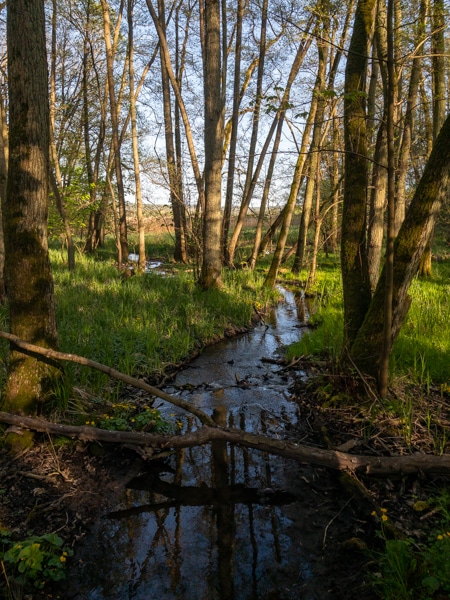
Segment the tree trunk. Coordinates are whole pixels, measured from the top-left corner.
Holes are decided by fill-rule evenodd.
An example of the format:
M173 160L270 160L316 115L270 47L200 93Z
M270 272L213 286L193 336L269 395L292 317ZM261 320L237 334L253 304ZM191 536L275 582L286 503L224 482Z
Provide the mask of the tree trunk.
M205 20L204 88L205 110L204 141L205 151L205 168L204 172L205 186L205 206L203 226L203 259L199 283L202 288L206 289L220 287L222 262L221 257L221 182L224 115L224 110L221 86L221 57L220 0L205 0L204 10Z
M133 161L135 182L136 206L138 233L139 261L138 265L140 271L144 272L146 267L145 232L143 214L143 204L141 183L138 138L137 127L137 118L135 88L134 59L134 40L133 17L133 0L128 0L127 12L128 20L128 42L129 64L129 85L130 107Z
M445 52L446 48L445 43L445 13L443 0L433 0L432 5L432 59L433 99L433 140L436 138L445 119L446 101L447 96L446 91L446 57ZM423 255L420 267L420 276L429 278L432 274L432 263L431 234L429 243Z
M8 130L3 96L0 94L0 201L2 206L6 200L8 161ZM5 258L5 252L2 217L2 210L0 210L0 303L4 303L6 299L6 293L4 276Z
M276 160L277 159L283 126L285 119L286 108L289 104L290 93L293 84L295 80L312 41L312 36L308 35L299 45L297 52L295 56L279 108L279 118L275 138L267 171L264 188L259 211L253 247L252 254L249 260L249 265L252 270L255 268L257 258L260 251L263 223ZM309 26L312 21L311 20L307 28L309 31Z
M160 52L164 55L164 59L167 71L176 99L178 108L181 114L184 126L186 138L186 142L188 146L192 167L194 174L198 195L198 205L203 211L205 202L205 191L203 179L198 162L193 136L186 108L181 94L180 83L177 79L172 69L169 50L166 38L151 0L146 0L147 6L157 31L160 45Z
M89 253L93 252L99 245L101 238L101 232L105 218L105 206L103 202L97 207L97 187L99 175L100 160L103 150L105 136L106 104L107 91L105 86L103 101L101 102L99 130L94 161L92 163L91 150L91 125L89 116L90 98L88 81L89 77L89 63L90 41L88 36L90 35L90 21L89 2L86 9L86 21L83 42L83 61L82 65L83 71L82 87L83 99L82 126L83 126L86 171L89 188L89 196L90 210L87 235L84 252ZM101 96L100 86L97 92Z
M393 290L394 254L395 224L395 154L394 131L395 99L395 87L396 81L394 59L394 0L388 0L387 19L387 68L388 74L387 121L386 125L387 135L388 183L386 253L384 269L385 282L382 345L380 359L380 371L378 375L378 388L381 398L387 397L389 374L389 359L392 347L391 335L393 315L392 306Z
M412 142L414 122L414 117L416 110L418 90L422 71L422 65L417 55L420 51L425 35L426 7L426 1L422 0L420 4L419 15L415 39L416 50L412 61L407 101L403 123L401 143L400 145L396 181L396 201L395 232L397 234L404 219L406 208L406 195L408 166L409 162Z
M6 258L5 273L9 303L11 332L23 339L44 347L57 348L57 335L52 276L47 243L48 190L49 174L49 107L44 8L42 0L17 0L8 4L7 29L9 110L9 159L7 193L3 208ZM12 344L3 399L4 410L29 414L36 413L52 387L52 380L59 372L54 366L18 352Z
M175 151L172 118L172 113L170 83L166 66L164 53L160 53L161 63L161 74L163 98L163 108L165 128L165 138L167 165L170 190L170 198L172 209L174 224L175 240L174 259L183 262L187 262L187 256L185 234L185 229L182 218L183 214L183 203L180 173L178 172ZM158 1L159 16L161 27L165 35L166 31L165 20L165 5L163 0Z
M328 50L326 41L323 43L318 43L318 67L317 78L315 86L315 92L318 96L316 113L310 150L310 164L303 204L298 237L296 255L292 269L293 273L298 274L303 266L305 255L311 213L313 206L314 193L317 181L316 174L320 164L320 147L326 104L326 99L324 94L325 88L325 78L328 56ZM326 27L323 27L320 33L321 40L328 38Z
M237 6L236 25L235 57L233 91L233 103L231 123L231 133L230 138L228 168L226 194L222 230L222 256L224 263L228 257L228 242L230 227L233 198L237 140L239 108L241 99L239 92L240 88L242 41L242 26L244 11L244 0L238 0Z
M280 232L272 261L264 283L265 287L274 287L279 269L282 259L296 202L304 172L304 168L306 160L306 150L308 146L317 108L318 94L317 79L312 97L309 114L305 126L302 138L302 143L294 170L294 174L287 203L282 212L283 213Z
M366 103L365 99L367 67L368 45L372 35L375 0L359 0L356 10L354 23L347 61L345 76L344 123L345 149L344 182L344 197L342 221L341 256L341 264L344 300L344 337L346 345L351 345L363 321L370 302L370 286L366 250L366 222L368 174L366 130Z
M62 221L66 239L68 259L68 270L72 272L75 268L75 247L73 242L72 233L62 193L62 179L55 139L55 119L56 97L56 31L57 9L56 0L52 0L52 23L50 73L50 106L49 110L50 126L50 145L51 157L54 169L54 174L49 172L52 187L55 198L56 206Z
M347 453L337 450L320 448L283 440L274 439L267 436L214 425L204 425L194 431L181 435L165 435L142 432L110 431L90 426L63 425L36 418L14 415L0 411L0 422L45 433L76 438L87 441L122 444L132 448L146 447L151 448L187 448L222 442L255 449L267 453L285 457L299 462L351 473L373 477L405 476L409 474L439 473L450 474L450 457L446 455L441 456L417 454L406 456L366 456Z
M119 138L118 108L115 90L114 65L114 54L111 42L111 34L109 8L106 0L101 0L104 26L104 38L106 51L107 73L110 104L110 114L112 130L112 139L117 190L119 215L119 240L121 261L128 261L128 250L127 218L126 211L125 195L122 171L121 150Z
M411 300L408 293L412 279L418 272L420 261L430 237L442 203L448 194L450 171L450 116L448 116L435 143L394 245L393 298L392 304L393 316L391 335L391 344L394 343L408 311ZM377 377L379 370L379 350L381 346L385 282L385 275L383 271L363 323L350 350L352 359L362 371Z
M384 220L387 190L387 160L386 129L385 118L379 126L376 138L373 167L371 178L371 186L369 202L369 215L367 231L367 250L368 270L370 282L370 287L372 294L376 287L380 274L380 270L384 233Z
M268 0L263 0L261 11L261 23L256 89L255 102L253 110L253 115L252 130L249 148L249 153L242 199L237 221L229 243L227 261L229 264L233 264L236 248L250 204L253 193L254 186L251 182L255 179L253 171L258 133L263 91L262 87L265 64L267 19Z

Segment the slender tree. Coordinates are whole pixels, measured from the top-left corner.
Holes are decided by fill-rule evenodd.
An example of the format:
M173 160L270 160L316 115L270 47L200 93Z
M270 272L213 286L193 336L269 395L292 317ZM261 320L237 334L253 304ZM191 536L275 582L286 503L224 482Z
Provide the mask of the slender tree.
M119 121L118 106L115 89L114 66L114 52L111 40L110 12L107 0L101 0L104 25L104 37L106 52L108 86L110 105L110 113L112 129L112 137L113 153L118 197L119 219L119 238L118 242L119 258L119 268L123 260L128 261L128 244L127 221L124 184L123 180L121 154L121 147L119 137Z
M127 9L128 31L128 48L129 80L129 98L131 123L133 162L134 170L137 220L138 230L139 262L139 269L144 272L146 264L145 233L143 214L143 205L140 166L137 124L137 117L135 87L134 54L134 34L133 11L133 0L128 0Z
M205 160L205 205L203 227L203 259L199 284L205 289L221 286L221 270L222 266L221 251L221 183L223 152L223 144L224 110L221 86L221 41L220 18L220 0L205 0L204 10L205 20L204 80L205 119L204 132Z

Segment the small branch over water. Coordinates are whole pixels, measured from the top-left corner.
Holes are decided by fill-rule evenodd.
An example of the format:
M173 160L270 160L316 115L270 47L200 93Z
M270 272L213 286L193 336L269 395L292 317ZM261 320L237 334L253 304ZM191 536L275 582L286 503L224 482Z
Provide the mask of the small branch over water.
M17 349L21 350L26 354L33 354L46 357L58 361L67 361L72 362L95 369L106 374L110 377L143 390L154 396L158 397L196 416L202 424L213 426L214 422L212 418L201 410L181 398L173 396L141 380L125 374L117 370L97 362L75 354L71 354L40 347L24 341L12 334L0 330L0 337L9 340Z
M88 426L77 426L52 423L41 418L23 416L0 412L0 422L40 432L78 438L84 441L92 441L125 444L129 446L143 446L157 449L180 448L199 446L218 440L289 458L297 461L331 469L373 476L389 476L396 474L428 473L433 472L450 473L450 456L439 456L419 454L395 457L379 457L355 455L334 450L329 450L295 443L291 441L275 440L263 435L259 435L236 429L205 425L198 430L181 435L165 435L137 432L110 431Z
M53 423L41 418L17 415L0 411L0 422L31 430L70 437L76 437L84 441L115 443L138 447L147 447L156 449L181 448L200 446L218 440L289 458L295 461L352 473L364 474L374 476L390 476L394 474L428 473L433 472L450 473L450 456L446 455L442 456L415 454L407 456L383 456L379 457L356 455L344 452L299 444L286 440L279 440L241 430L216 426L211 417L186 401L168 394L138 379L96 362L77 355L64 353L39 347L24 341L11 334L0 331L0 337L7 339L17 347L27 353L44 356L56 360L73 362L99 370L113 378L143 390L197 416L203 426L195 431L177 435L165 435L140 432L111 431L89 426L78 426Z

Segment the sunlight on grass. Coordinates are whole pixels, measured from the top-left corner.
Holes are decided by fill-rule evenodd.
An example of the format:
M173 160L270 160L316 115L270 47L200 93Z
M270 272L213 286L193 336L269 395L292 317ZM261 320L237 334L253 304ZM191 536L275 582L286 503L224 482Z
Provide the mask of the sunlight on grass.
M448 299L450 295L450 266L445 263L434 264L433 278L424 280L415 278L410 290L412 304L406 320L394 347L391 359L391 373L395 376L407 375L421 384L434 383L448 383L450 379L448 358L450 354L450 324ZM337 359L342 351L343 337L343 307L342 290L338 266L332 262L323 261L322 271L318 271L311 311L313 329L306 332L300 340L289 348L288 355L292 357L304 355L320 355L325 353L332 359ZM306 280L307 272L302 272L299 276L299 280Z
M424 280L416 279L411 287L412 304L407 318L394 348L391 360L392 374L409 374L420 383L426 383L430 381L437 383L449 382L450 330L449 308L448 301L450 293L450 285L446 277L444 282L439 276L438 269L432 280Z
M248 271L232 271L224 274L224 284L220 290L201 291L195 284L192 273L181 271L174 276L165 277L153 272L137 275L123 280L112 261L99 261L85 256L79 257L75 273L69 274L60 253L52 253L60 347L62 351L82 355L138 377L160 372L166 365L178 363L209 342L223 335L228 328L250 325L256 301L264 306L273 300L273 295L262 288L263 277ZM107 383L106 376L70 364L67 369L73 385L89 387L95 391L102 390Z

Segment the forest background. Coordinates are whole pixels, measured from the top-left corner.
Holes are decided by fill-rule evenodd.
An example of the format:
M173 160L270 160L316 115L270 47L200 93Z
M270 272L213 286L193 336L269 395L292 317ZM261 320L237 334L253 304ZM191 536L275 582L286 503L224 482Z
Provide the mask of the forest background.
M50 237L63 239L68 251L68 270L75 269L75 252L92 253L103 244L108 231L115 235L119 269L128 261L131 214L136 227L139 270L145 270L144 207L152 197L168 199L174 226L174 260L195 265L195 278L202 289L220 288L223 266L253 269L271 241L275 251L263 285L273 288L282 261L294 254L293 273L308 266L307 286L314 283L319 248L340 253L344 301L344 346L352 362L376 379L381 397L387 394L390 352L410 306L409 287L420 266L423 274L431 273L429 244L446 189L448 170L446 24L446 4L441 0L416 4L368 0L346 3L318 2L313 6L287 2L254 4L242 2L232 7L223 2L188 3L86 2L46 2L44 22L26 33L30 40L26 66L21 55L24 24L8 14L8 69L3 69L1 171L6 252L5 275L8 289L11 332L54 348L57 338L46 244L47 188L50 192ZM19 139L31 122L22 99L36 85L31 100L47 108L34 116L40 127L49 131L48 151L32 180L46 179L40 190L41 198L24 198L21 217L17 218L17 198L29 165L13 164L24 140ZM30 272L29 247L19 260L18 232L38 230L38 255L32 271L47 271L48 288L34 324L27 323L20 305L37 310L30 287L45 285ZM27 395L14 368L19 364L32 395L42 387L43 373L34 376L12 353L5 395L7 404ZM248 256L235 256L249 211L255 215L255 233ZM294 213L300 212L297 239L289 249L285 248Z
M439 333L446 332L448 185L450 162L450 120L448 116L448 5L443 1L358 0L341 3L320 0L316 3L220 1L159 3L124 0L117 2L19 0L0 6L7 47L2 57L0 105L0 189L4 237L0 239L0 282L4 330L9 328L11 345L4 352L3 410L21 414L42 414L56 406L66 408L82 378L81 369L63 369L53 353L60 348L119 366L128 375L164 375L165 370L231 327L244 327L272 301L280 271L318 298L324 327L291 352L300 354L318 339L316 350L336 353L334 363L360 377L367 394L384 408L393 367L403 363L428 390L437 384L442 398L448 392L447 347ZM171 268L183 273L174 280L147 273L147 258L167 258L167 249L149 256L145 214L150 208L159 213L172 236ZM435 454L445 454L447 441L441 418L434 425L428 408L430 446ZM431 263L434 232L439 232L439 265ZM410 402L398 403L404 422L411 422ZM430 295L421 306L416 299L431 289L438 309L431 310ZM412 341L417 327L428 354ZM336 274L327 280L324 268L331 261ZM48 350L45 360L37 356L37 346ZM394 346L406 321L407 335ZM100 311L111 301L109 317ZM65 252L49 252L49 243ZM20 348L21 340L35 347Z

